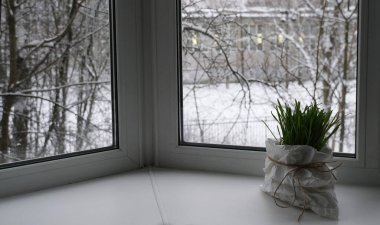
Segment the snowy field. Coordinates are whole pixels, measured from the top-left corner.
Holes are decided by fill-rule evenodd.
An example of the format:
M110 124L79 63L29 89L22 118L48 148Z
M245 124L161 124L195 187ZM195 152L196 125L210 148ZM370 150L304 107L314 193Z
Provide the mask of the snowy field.
M244 92L239 84L234 83L227 86L226 84L208 85L183 85L183 122L184 140L188 142L220 144L250 146L261 147L265 147L265 140L273 137L262 121L266 122L277 137L278 135L276 124L271 114L274 109L274 105L279 97L278 93L281 93L282 99L287 99L288 103L292 104L295 98L301 102L301 108L303 102L308 104L312 101L308 93L310 89L311 82L307 83L302 87L295 82L290 84L287 90L285 88L276 91L272 88L266 87L260 84L252 84L250 87L250 97L252 104L249 104L248 91ZM346 126L343 152L347 153L355 153L355 125L356 103L356 81L352 81L348 83L349 91L347 96L346 119ZM331 141L330 146L336 151L338 150L339 138L334 136L334 143ZM336 98L332 106L334 115L337 111Z

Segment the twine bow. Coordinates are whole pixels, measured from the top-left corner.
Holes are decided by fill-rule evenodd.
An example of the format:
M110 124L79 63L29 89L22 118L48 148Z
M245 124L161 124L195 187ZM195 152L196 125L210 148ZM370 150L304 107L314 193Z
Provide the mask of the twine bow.
M326 165L329 163L338 163L338 161L324 161L311 163L303 165L293 164L288 164L274 159L269 156L267 156L268 159L275 163L279 165L290 167L296 167L289 170L282 179L275 190L273 197L275 204L279 207L283 208L287 208L295 205L297 194L295 183L297 181L303 196L303 205L302 210L297 220L299 223L301 219L307 206L307 198L305 188L300 181L299 172L305 169L316 169L321 172L329 172L336 181L337 179L333 172L335 170L343 164L339 163L336 167L330 168ZM284 182L284 181L288 176L291 178L293 189L294 196L292 202L287 204L288 205L283 205L279 204L277 200L281 200L275 196L279 189Z

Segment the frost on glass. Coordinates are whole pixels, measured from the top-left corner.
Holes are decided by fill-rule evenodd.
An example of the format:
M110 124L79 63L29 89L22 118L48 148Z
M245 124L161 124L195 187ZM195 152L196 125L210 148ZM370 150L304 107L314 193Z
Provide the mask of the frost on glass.
M358 2L354 0L291 0L287 1L279 0L181 0L182 32L182 89L183 97L182 131L183 141L187 142L264 147L266 139L272 137L262 121L266 122L277 135L276 123L270 114L277 99L293 104L295 99L307 104L315 100L321 107L332 110L339 115L342 121L341 129L333 136L329 144L336 152L355 153L357 62L357 42Z
M25 1L7 0L1 2L0 51L0 164L15 162L22 160L45 157L105 147L113 145L113 138L110 47L109 12L109 1L101 0L70 1L52 0L31 0Z

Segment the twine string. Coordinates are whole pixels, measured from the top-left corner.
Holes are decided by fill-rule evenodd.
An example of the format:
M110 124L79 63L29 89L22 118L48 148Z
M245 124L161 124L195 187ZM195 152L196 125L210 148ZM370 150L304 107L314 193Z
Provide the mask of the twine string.
M296 182L297 182L302 194L303 198L303 203L302 210L297 220L299 223L305 211L308 204L307 197L304 185L301 183L300 179L299 172L305 169L316 169L321 172L326 173L324 172L330 173L335 180L338 180L333 172L343 164L336 161L324 161L311 163L303 165L295 164L288 164L274 159L269 156L267 156L268 159L275 163L279 165L290 167L295 167L289 170L281 180L277 186L274 192L273 197L275 204L279 207L284 208L288 208L292 206L295 206L295 202L297 198ZM282 200L275 196L277 195L279 189L284 183L284 182L287 177L291 177L291 184L293 188L293 198L291 202L284 205L279 204L278 200ZM334 167L330 168L326 165L329 163L338 163L338 165Z

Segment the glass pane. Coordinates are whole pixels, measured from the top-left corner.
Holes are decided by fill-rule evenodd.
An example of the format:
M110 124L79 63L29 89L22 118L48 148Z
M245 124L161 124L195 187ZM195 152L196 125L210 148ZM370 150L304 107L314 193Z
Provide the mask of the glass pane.
M52 0L32 0L24 1L8 0L1 2L0 62L0 154L0 164L16 162L29 159L33 159L113 146L114 142L113 105L111 60L110 25L110 8L109 1L101 0L70 1Z
M331 109L338 114L342 121L341 129L333 136L329 144L336 152L355 153L357 70L357 50L358 0L327 1L313 0L291 0L287 1L277 0L217 0L181 0L182 36L182 115L182 141L187 143L219 144L241 146L264 147L266 139L273 137L262 121L266 122L272 130L277 132L276 124L270 113L278 100L293 104L295 99L308 104L315 99L320 106L326 109ZM196 51L186 46L193 34L203 38L204 49Z

